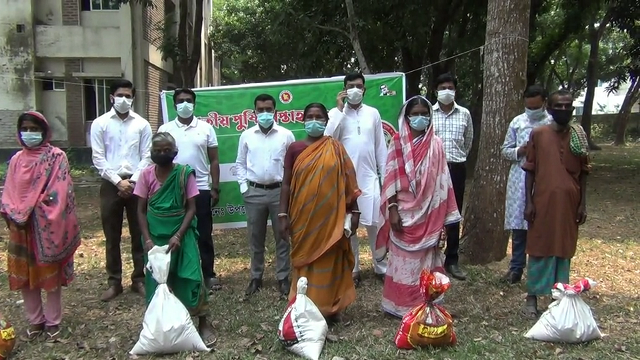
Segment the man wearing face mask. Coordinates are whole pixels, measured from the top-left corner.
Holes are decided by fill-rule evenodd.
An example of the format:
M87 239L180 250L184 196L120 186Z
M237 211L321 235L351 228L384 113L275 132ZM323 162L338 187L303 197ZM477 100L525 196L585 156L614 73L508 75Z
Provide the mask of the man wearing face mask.
M432 119L435 133L443 142L446 157L459 211L463 214L463 202L466 178L466 161L473 142L473 125L471 116L469 111L455 102L455 96L457 81L452 75L447 73L439 76L435 82L437 94L437 103L434 107L434 111ZM447 226L447 239L445 269L451 277L461 280L466 280L466 274L458 267L458 256L460 233L460 221Z
M201 265L205 283L208 290L221 290L221 283L214 270L214 261L215 255L214 244L212 236L213 226L212 207L218 203L220 190L219 183L219 176L220 172L217 137L213 126L199 119L193 115L196 104L196 95L193 90L186 88L175 89L173 96L174 104L178 116L176 119L160 126L157 133L166 132L172 135L175 140L179 151L173 162L183 165L188 165L195 170L196 178L199 194L196 198L196 212L198 235L198 244L201 260Z
M358 200L360 214L360 222L366 229L370 247L373 257L378 230L383 221L380 211L380 177L384 176L387 154L387 147L382 125L382 120L378 110L363 103L363 98L366 91L364 75L360 73L346 75L344 79L344 87L337 97L337 106L329 111L329 121L324 134L330 136L342 143L350 157L356 169L357 181L362 193ZM359 254L359 241L355 233L351 238L351 244L355 259L355 264L352 275L357 288L361 280ZM374 272L378 278L384 279L387 268L387 260L374 261Z
M134 269L131 278L131 290L144 296L144 251L141 240L141 233L137 217L137 197L132 196L135 184L142 170L150 164L150 154L152 131L149 122L131 110L136 90L130 80L115 80L110 87L110 99L113 105L111 110L93 121L91 129L91 143L93 163L103 179L100 190L100 210L103 230L106 240L106 264L109 287L101 297L101 301L110 301L122 293L122 264L120 247L123 221L123 211L126 211L131 239L131 247Z
M537 307L537 296L551 295L551 289L555 283L569 283L571 258L575 255L578 237L578 227L586 222L586 181L590 168L587 137L580 125L571 123L574 109L572 94L565 90L555 91L549 98L548 110L553 119L551 124L538 127L532 130L527 144L526 159L522 167L526 172L525 185L526 202L524 216L528 223L526 251L529 256L527 271L527 297L523 313L528 317L535 318L539 313Z
M246 130L240 135L236 163L236 173L240 189L244 199L247 218L247 233L251 256L250 273L250 282L245 293L246 297L252 295L261 289L265 263L265 244L267 228L267 221L271 219L276 247L276 276L281 297L285 298L289 294L290 284L289 280L290 266L290 244L280 235L278 216L280 205L280 198L284 169L284 157L290 144L295 141L293 133L275 123L274 118L276 114L276 103L273 96L266 94L260 94L254 100L254 109L257 121L257 125Z
M502 280L511 284L520 282L526 263L526 249L527 223L524 217L524 211L526 199L525 192L525 173L521 166L524 162L527 141L533 128L551 123L552 119L546 110L545 105L547 98L547 91L541 85L532 85L526 89L523 96L525 108L525 112L515 117L510 124L500 151L504 158L511 162L511 166L507 186L505 213L505 230L512 231L512 256L508 271L504 276Z

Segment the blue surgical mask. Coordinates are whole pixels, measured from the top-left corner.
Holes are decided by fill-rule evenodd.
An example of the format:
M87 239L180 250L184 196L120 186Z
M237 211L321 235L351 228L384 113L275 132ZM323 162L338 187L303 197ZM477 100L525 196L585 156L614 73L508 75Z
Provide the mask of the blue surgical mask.
M184 119L186 119L190 118L193 114L194 108L194 103L183 102L176 105L176 108L178 116Z
M430 117L426 116L412 116L410 117L409 118L409 124L411 128L417 131L424 131L430 124Z
M257 116L258 124L264 128L269 128L273 125L274 121L274 113L264 112L262 113L258 113Z
M20 136L23 142L27 147L31 148L39 146L42 142L43 141L42 134L41 132L22 132L21 131Z
M306 121L305 122L305 130L309 136L314 137L321 137L324 133L326 128L326 124L324 122L316 120L308 120Z
M543 108L536 109L532 110L527 108L525 108L525 113L529 119L536 121L540 121L546 117L545 109Z

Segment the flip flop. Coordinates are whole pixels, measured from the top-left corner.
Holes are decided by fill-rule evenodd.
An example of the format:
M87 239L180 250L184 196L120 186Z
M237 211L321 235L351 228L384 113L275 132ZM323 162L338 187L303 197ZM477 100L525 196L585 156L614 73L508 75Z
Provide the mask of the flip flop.
M30 328L26 329L25 333L21 338L22 340L26 342L30 342L36 340L44 331L44 325L39 325L41 326L31 326Z

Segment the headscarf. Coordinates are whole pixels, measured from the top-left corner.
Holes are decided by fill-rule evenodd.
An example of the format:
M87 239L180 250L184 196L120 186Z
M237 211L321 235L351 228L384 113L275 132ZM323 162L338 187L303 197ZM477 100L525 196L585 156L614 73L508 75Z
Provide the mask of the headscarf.
M75 209L75 198L73 185L65 152L50 144L51 129L45 117L40 112L30 111L25 113L34 117L43 130L43 142L34 148L26 147L20 136L20 121L18 125L18 141L24 148L12 157L7 171L4 190L2 195L0 211L6 218L20 226L28 226L27 230L31 231L34 238L36 261L41 264L64 262L71 257L80 243L80 232Z

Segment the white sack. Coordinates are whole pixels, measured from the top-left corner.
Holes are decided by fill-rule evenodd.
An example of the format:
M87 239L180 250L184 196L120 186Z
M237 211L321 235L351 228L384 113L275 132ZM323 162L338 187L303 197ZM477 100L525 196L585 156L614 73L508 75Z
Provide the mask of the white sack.
M171 254L167 254L168 245L160 247L155 246L149 251L147 269L152 275L158 284L154 295L144 315L143 328L138 341L129 353L133 355L164 354L169 354L187 351L211 351L206 346L197 331L186 308L175 295L173 295L166 284L170 268Z
M536 340L548 342L581 343L602 338L602 335L593 316L590 308L580 297L580 293L588 290L592 288L596 285L595 281L588 279L584 279L573 286L557 283L552 290L552 295L555 300L541 316L534 326L525 334L525 337Z
M323 316L317 307L306 295L308 281L306 277L301 277L297 283L297 294L290 302L280 323L278 329L278 337L282 344L290 351L304 358L311 360L318 360L323 349L328 331L328 326Z

